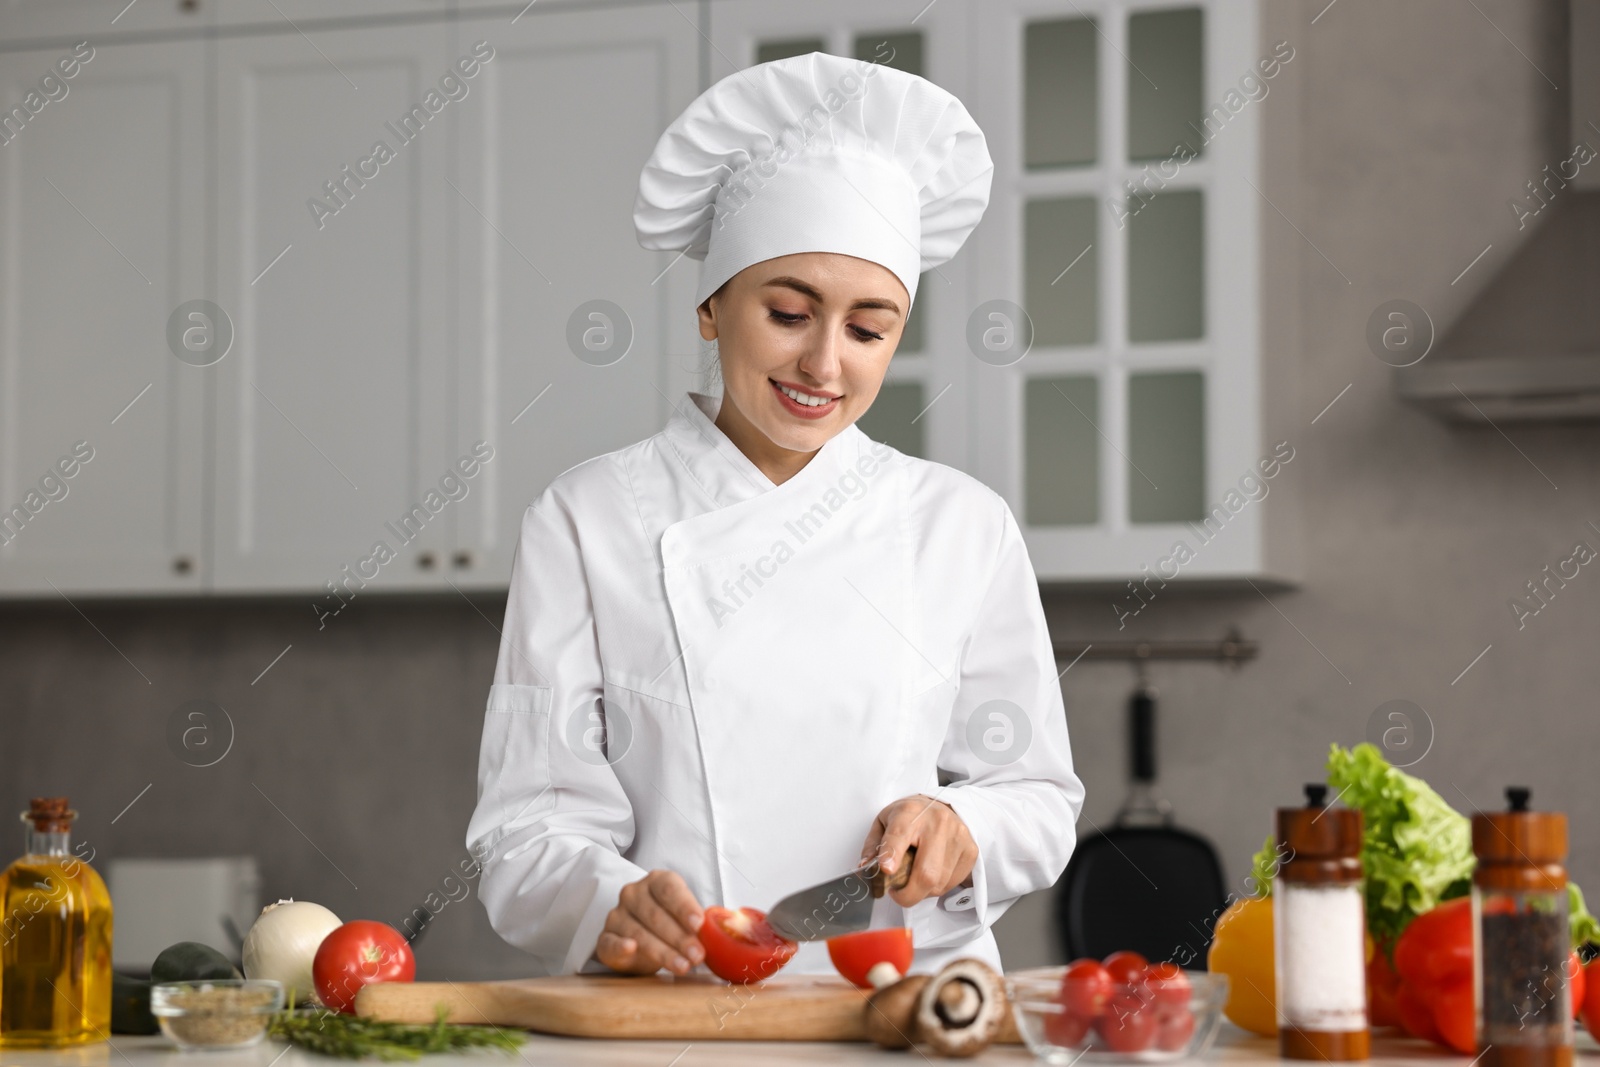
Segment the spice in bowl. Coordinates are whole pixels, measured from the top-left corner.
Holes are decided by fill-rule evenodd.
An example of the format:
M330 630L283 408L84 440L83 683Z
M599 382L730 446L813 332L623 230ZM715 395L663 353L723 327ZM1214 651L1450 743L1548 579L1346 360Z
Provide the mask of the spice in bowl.
M249 1047L259 1042L265 1034L273 1014L282 1007L284 994L280 983L268 980L216 980L155 984L151 990L151 1012L158 1020L162 1032L182 1049L229 1049Z

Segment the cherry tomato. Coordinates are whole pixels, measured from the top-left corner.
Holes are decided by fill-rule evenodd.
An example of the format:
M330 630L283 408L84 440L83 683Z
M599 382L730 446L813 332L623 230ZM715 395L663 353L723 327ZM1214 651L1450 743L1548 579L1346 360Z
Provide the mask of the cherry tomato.
M1153 1002L1158 1011L1169 1009L1185 1008L1191 999L1192 987L1189 979L1182 969L1172 962L1160 962L1148 967L1146 980L1152 995Z
M341 925L324 938L313 957L313 977L317 995L328 1008L347 1014L353 1013L356 996L360 989L371 983L415 980L415 959L409 944L401 933L385 923L367 920L356 920Z
M1440 1041L1458 1053L1471 1054L1477 1051L1476 1025L1474 1003L1473 978L1469 975L1452 980L1439 988L1432 994L1433 1015Z
M1396 1004L1402 1028L1411 1036L1435 1043L1442 1042L1435 1020L1431 1002L1420 995L1408 984L1402 982L1396 997Z
M1593 960L1584 968L1585 976L1584 990L1582 999L1583 1007L1581 1015L1585 1026L1593 1037L1600 1041L1600 958Z
M1113 983L1110 975L1100 963L1092 959L1080 959L1069 965L1063 977L1058 999L1068 1012L1087 1020L1092 1020L1104 1013L1113 993Z
M781 936L767 922L764 912L747 907L734 910L714 905L705 909L702 924L697 935L705 950L707 967L716 975L732 983L741 984L764 980L781 968L796 952L798 944Z
M1186 1007L1158 1011L1155 1041L1157 1048L1167 1051L1179 1051L1186 1047L1193 1035L1196 1025L1193 1013Z
M909 972L914 954L912 935L910 928L892 928L866 931L828 939L827 946L829 956L840 975L859 988L869 989L873 986L866 975L877 964L886 962L894 966L902 977Z
M1149 963L1143 956L1136 952L1124 950L1112 953L1102 961L1114 984L1119 986L1137 984L1143 981Z
M1095 1028L1108 1049L1117 1052L1136 1052L1148 1048L1154 1038L1157 1025L1156 1014L1142 998L1131 992L1119 992L1112 997L1105 1013L1096 1020Z
M1044 1036L1050 1044L1064 1048L1074 1048L1083 1042L1092 1024L1091 1020L1073 1013L1063 1006L1062 1011L1046 1013L1044 1021Z
M1587 995L1587 976L1582 962L1577 952L1573 951L1569 956L1567 974L1571 996L1572 1014L1575 1019L1580 1017Z
M1399 937L1394 950L1394 969L1406 983L1424 994L1464 975L1471 975L1473 967L1471 898L1462 897L1446 901L1413 919Z

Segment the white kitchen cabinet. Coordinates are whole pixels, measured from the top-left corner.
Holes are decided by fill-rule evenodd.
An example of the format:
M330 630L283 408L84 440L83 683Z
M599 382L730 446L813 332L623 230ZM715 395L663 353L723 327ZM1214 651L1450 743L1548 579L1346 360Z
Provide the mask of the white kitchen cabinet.
M56 72L46 100L26 122L12 121L0 146L0 428L0 502L8 523L0 550L0 594L11 596L196 592L203 583L204 371L175 359L167 344L168 318L179 304L205 295L205 177L203 50L185 43L89 47L71 78L58 78L72 46L0 54L0 102L20 106L46 75ZM81 440L93 457L62 479L55 465Z
M453 545L453 512L424 507L427 490L445 471L449 424L452 134L463 110L481 104L473 77L460 100L448 100L437 87L463 50L446 22L227 39L218 41L217 233L219 302L235 323L234 351L216 367L215 589L231 591L318 590L331 582L352 592L439 585L437 560Z
M496 53L461 115L457 189L447 190L461 244L453 288L458 326L456 455L482 440L495 450L457 511L459 548L451 557L450 580L459 587L506 588L523 510L553 478L577 463L658 433L686 389L695 387L701 348L693 307L697 262L639 248L631 217L640 170L663 130L698 93L696 27L673 5L653 5L529 14L518 20L462 18L462 38L492 40Z
M972 395L978 426L972 470L1008 499L1022 524L1035 568L1043 581L1250 577L1268 571L1262 507L1236 491L1241 477L1261 478L1260 462L1274 457L1261 436L1258 153L1260 104L1243 97L1236 84L1273 50L1261 42L1255 0L1195 0L1177 5L1136 0L993 0L975 24L975 61L986 73L972 103L997 163L991 205L976 242L985 298L1021 304L1032 324L1033 348L1016 361L979 362Z

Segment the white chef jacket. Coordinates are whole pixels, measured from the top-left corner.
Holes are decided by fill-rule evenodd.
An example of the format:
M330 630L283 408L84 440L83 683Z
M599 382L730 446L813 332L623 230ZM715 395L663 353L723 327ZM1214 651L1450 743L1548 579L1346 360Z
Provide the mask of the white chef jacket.
M1036 580L1020 530L1005 500L971 476L872 441L853 424L830 439L798 473L777 486L713 424L721 399L691 392L661 433L558 475L524 513L481 744L477 802L466 843L483 862L479 891L494 929L548 974L603 970L591 953L622 887L658 867L678 871L701 904L769 908L784 895L853 869L876 813L896 799L923 792L948 803L966 824L980 852L969 885L905 909L885 898L876 904L873 924L911 927L919 972L964 955L1002 965L990 926L1021 895L1053 885L1071 854L1084 790L1073 770L1061 692ZM803 943L786 973L832 972L823 942Z

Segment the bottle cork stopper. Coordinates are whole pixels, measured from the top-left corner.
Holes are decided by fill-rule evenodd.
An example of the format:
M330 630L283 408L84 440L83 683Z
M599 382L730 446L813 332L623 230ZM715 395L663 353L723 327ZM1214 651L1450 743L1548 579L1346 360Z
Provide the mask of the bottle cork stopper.
M68 797L36 797L30 799L29 809L22 814L22 820L32 824L36 832L44 833L69 831L76 813L69 808Z

